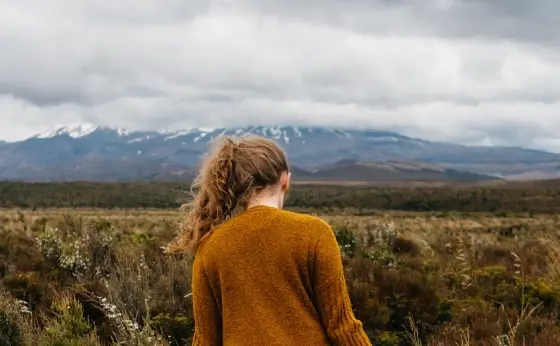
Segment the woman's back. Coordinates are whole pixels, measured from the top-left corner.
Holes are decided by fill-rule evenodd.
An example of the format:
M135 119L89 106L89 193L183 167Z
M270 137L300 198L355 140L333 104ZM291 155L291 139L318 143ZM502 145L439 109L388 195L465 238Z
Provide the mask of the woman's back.
M186 218L179 234L168 247L169 252L189 252L195 255L192 286L195 327L194 345L287 345L371 345L359 321L354 318L345 282L339 248L332 229L319 218L283 211L284 199L290 185L290 173L286 155L278 145L262 137L252 137L239 140L224 138L204 160L200 172L192 186L192 200L183 206ZM234 216L234 210L245 210L240 215Z
M197 327L194 344L208 345L371 345L359 322L354 318L345 286L339 249L332 231L328 225L319 218L294 213L267 206L256 206L229 220L213 231L211 236L202 240L196 256L193 274L193 295Z

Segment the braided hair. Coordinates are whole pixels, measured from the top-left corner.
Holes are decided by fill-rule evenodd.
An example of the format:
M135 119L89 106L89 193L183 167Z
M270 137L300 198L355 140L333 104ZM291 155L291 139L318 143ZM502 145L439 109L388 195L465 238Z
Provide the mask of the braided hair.
M264 189L279 182L282 174L288 172L289 168L286 156L282 149L272 141L262 137L256 136L241 138L236 138L221 136L214 144L212 152L205 159L198 175L191 187L191 200L180 208L186 215L179 234L167 248L168 252L188 252L195 253L202 238L210 234L213 229L234 215L236 211L246 208L250 198Z

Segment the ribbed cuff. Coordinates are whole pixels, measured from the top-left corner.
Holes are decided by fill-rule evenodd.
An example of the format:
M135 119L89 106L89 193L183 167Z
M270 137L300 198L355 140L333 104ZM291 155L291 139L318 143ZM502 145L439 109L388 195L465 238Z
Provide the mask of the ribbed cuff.
M369 339L365 333L365 332L361 331L356 333L343 335L339 340L334 340L335 345L354 346L372 346L372 345Z
M317 293L321 306L320 308L323 322L327 330L328 335L334 345L347 346L372 346L371 342L362 327L362 323L356 319L354 315L345 280L343 275L339 275L337 279L332 281L330 285L323 285Z

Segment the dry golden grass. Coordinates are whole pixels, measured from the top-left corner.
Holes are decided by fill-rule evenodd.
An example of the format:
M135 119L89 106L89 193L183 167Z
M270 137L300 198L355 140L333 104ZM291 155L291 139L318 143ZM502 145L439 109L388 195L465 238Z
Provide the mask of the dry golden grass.
M560 335L557 314L560 304L560 217L551 215L497 217L491 214L377 212L370 215L357 216L342 211L320 216L331 224L341 245L350 295L358 317L375 345L511 345L557 345ZM174 236L180 217L176 210L92 209L0 210L0 281L10 295L0 295L0 337L2 332L2 313L9 314L12 321L29 318L18 313L16 299L27 301L39 328L32 333L46 339L43 314L52 317L60 301L78 304L67 319L79 319L82 335L65 336L64 321L57 322L58 334L47 338L66 340L58 345L71 345L72 338L101 344L134 338L134 345L184 345L190 342L194 323L190 303L190 258L163 255L161 248ZM30 325L22 327L23 340L30 339ZM75 315L82 311L86 321Z

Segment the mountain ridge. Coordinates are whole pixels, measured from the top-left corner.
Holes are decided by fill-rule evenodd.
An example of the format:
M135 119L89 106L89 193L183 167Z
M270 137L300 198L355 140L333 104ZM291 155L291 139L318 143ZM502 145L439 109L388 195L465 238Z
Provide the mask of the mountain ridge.
M79 124L52 129L18 142L0 143L0 179L19 180L63 179L68 178L125 179L168 176L177 171L189 171L198 164L211 141L222 135L259 135L272 139L285 149L292 164L305 171L327 170L329 165L347 161L356 169L375 175L395 168L397 162L402 173L399 179L418 177L413 172L419 170L410 164L434 165L437 169L428 169L424 176L426 180L441 175L442 170L450 170L488 177L526 176L527 172L538 172L542 176L557 176L560 171L560 154L525 148L467 146L458 144L431 141L405 136L395 132L365 129L338 128L314 126L254 126L231 128L196 128L180 130L138 131L88 124ZM352 175L351 169L341 170L341 176L335 179L350 179Z
M210 128L204 127L197 127L174 130L138 130L132 131L125 128L91 124L89 123L83 123L74 125L56 127L51 130L44 131L32 136L16 142L20 142L33 139L47 139L62 136L68 136L75 139L87 137L98 132L113 132L122 137L127 137L139 135L164 136L164 140L169 140L197 133L201 135L200 138L210 135L216 135L217 133L231 135L238 135L249 133L273 138L277 140L282 140L288 145L291 138L300 138L304 135L300 129L309 134L315 131L329 132L341 138L351 138L351 132L363 132L377 135L382 140L387 140L394 141L400 139L405 139L414 140L413 138L401 135L395 132L374 130L370 129L346 128L319 126L298 126L284 125L262 126L258 125L254 126L238 127L233 128L223 127ZM295 136L291 137L287 135L290 133ZM140 141L142 138L134 138ZM429 141L415 139L424 142Z

